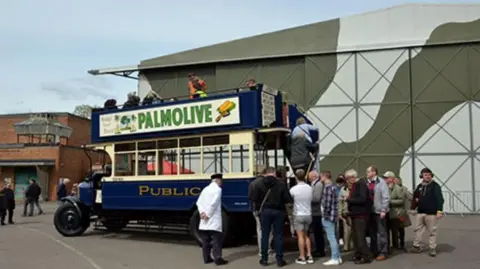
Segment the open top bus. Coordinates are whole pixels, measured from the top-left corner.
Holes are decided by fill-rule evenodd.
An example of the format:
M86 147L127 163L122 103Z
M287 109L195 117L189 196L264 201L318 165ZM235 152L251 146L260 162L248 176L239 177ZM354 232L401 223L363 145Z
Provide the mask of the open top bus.
M92 148L106 152L112 161L102 172L93 173L87 184L81 185L78 197L65 197L65 203L55 212L54 223L57 231L65 236L80 236L90 225L91 221L102 224L108 231L118 231L127 227L169 227L190 232L197 241L201 243L198 233L199 216L195 203L202 189L211 182L210 176L215 173L222 173L224 178L222 199L225 245L235 244L238 240L252 237L256 231L251 204L248 198L248 186L268 165L277 168L288 167L287 139L296 119L301 116L305 117L296 106L287 104L282 93L261 83L256 90L214 95L210 97L190 100L172 101L130 108L97 110L92 113Z

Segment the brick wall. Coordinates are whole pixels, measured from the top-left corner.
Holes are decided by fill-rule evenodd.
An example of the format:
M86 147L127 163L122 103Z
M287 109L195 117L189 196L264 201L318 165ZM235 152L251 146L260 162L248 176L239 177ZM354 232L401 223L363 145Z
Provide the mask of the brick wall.
M57 120L73 129L71 137L68 140L68 146L28 146L21 148L0 148L0 160L12 161L17 160L41 160L50 159L55 160L55 166L50 170L49 179L49 199L56 199L56 189L59 178L69 178L75 183L83 179L90 168L89 160L81 146L90 143L90 135L91 125L90 120L72 115L67 113L53 113ZM13 124L21 122L29 118L31 114L16 114L14 115L0 115L0 144L13 144L17 143L17 136L14 129ZM0 173L0 185L3 184L3 179L7 177L14 179L14 171L13 167L2 167ZM93 164L99 163L103 163L103 155L99 153L89 153L92 158ZM29 143L28 138L22 137L19 142L22 143ZM108 155L105 159L106 163L111 163Z
M59 152L59 146L53 146L49 147L41 146L36 147L35 145L30 147L18 148L8 148L6 149L0 148L0 160L40 160L53 159L57 159Z
M86 144L90 144L91 142L91 121L85 118L70 115L66 120L68 120L64 123L69 126L73 129L72 134L68 141L68 145L79 146Z
M69 178L72 183L78 183L84 179L88 172L90 168L90 162L83 149L79 148L67 147L62 146L60 152L60 157L56 172L51 174L49 192L54 196L49 198L54 200L59 177L60 178ZM95 163L103 164L103 153L88 152L92 160L92 164L97 164ZM110 158L106 154L105 160L105 164L110 163Z
M56 118L60 122L72 128L72 134L68 141L68 145L75 146L79 146L90 143L90 131L91 129L90 120L67 113L52 113ZM13 124L21 122L27 120L30 116L30 114L14 114L10 115L0 115L0 144L6 144L17 143L17 135L14 129ZM19 143L28 143L28 137L23 136L19 138Z

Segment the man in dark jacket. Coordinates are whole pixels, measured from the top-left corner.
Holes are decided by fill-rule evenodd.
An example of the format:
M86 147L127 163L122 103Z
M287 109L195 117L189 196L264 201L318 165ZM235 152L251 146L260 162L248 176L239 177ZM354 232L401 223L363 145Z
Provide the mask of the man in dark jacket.
M316 149L315 145L308 141L304 133L300 132L294 138L292 135L290 142L290 163L294 173L299 169L309 172L309 168L313 168L313 162L310 167L310 163L314 161L313 154Z
M29 205L29 212L28 216L33 216L34 212L34 205L38 208L39 212L39 215L43 214L43 211L39 203L39 198L41 194L41 188L36 182L36 180L32 179L31 178L30 183L25 192L25 197L24 210L23 215L26 216L27 214L27 208Z
M285 220L285 208L286 204L291 203L291 198L288 190L286 186L276 178L276 170L272 167L268 167L262 183L254 193L255 209L258 213L260 218L262 234L261 251L261 257L260 264L264 266L268 266L268 257L269 235L273 226L274 241L276 256L276 261L278 266L281 267L287 265L283 258L283 231Z
M373 203L369 197L369 190L365 179L359 179L356 171L352 169L346 172L344 177L352 183L352 188L349 196L347 199L348 211L352 221L352 228L355 250L353 261L357 264L362 264L371 263L370 252L366 240L366 228L368 218L372 211Z
M420 244L424 231L427 230L429 234L429 255L433 257L436 256L436 242L438 222L443 216L443 209L444 199L442 193L441 186L433 180L434 174L429 168L423 168L420 173L420 177L423 181L417 187L414 192L414 199L411 210L417 210L416 221L416 226L414 232L415 236L414 237L413 247L411 252L416 253L422 252Z
M13 220L13 216L15 207L15 197L14 192L11 188L11 185L9 184L8 183L2 191L0 191L0 195L3 194L5 198L5 206L6 212L8 215L8 223L10 224L14 224Z
M259 189L259 187L263 184L263 180L266 169L262 170L262 174L257 176L257 178L250 183L248 192L248 196L252 206L253 212L254 217L256 222L257 240L258 247L259 251L259 256L261 256L261 252L262 232L260 219L257 210L255 209L257 208L255 202L256 193ZM269 247L270 247L273 240L273 236L274 235L270 234L269 239ZM272 251L270 250L267 252L271 253Z

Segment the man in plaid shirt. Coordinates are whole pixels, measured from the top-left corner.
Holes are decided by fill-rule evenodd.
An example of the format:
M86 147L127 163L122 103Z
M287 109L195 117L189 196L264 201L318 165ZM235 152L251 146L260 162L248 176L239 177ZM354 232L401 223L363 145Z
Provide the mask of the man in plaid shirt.
M336 223L338 219L338 199L336 186L332 183L331 177L325 175L331 175L331 173L322 173L322 177L321 179L324 185L323 193L322 198L322 214L323 218L322 221L326 235L330 245L331 253L331 259L323 264L327 266L332 265L340 265L342 261L340 254L338 242L337 242L335 230L336 230Z

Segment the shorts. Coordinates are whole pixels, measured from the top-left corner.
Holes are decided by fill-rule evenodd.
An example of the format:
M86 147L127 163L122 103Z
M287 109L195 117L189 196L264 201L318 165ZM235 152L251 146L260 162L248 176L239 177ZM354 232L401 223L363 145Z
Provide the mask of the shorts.
M301 215L297 216L293 216L293 222L294 230L297 231L303 231L307 232L311 229L310 228L312 221L312 217L309 215Z

